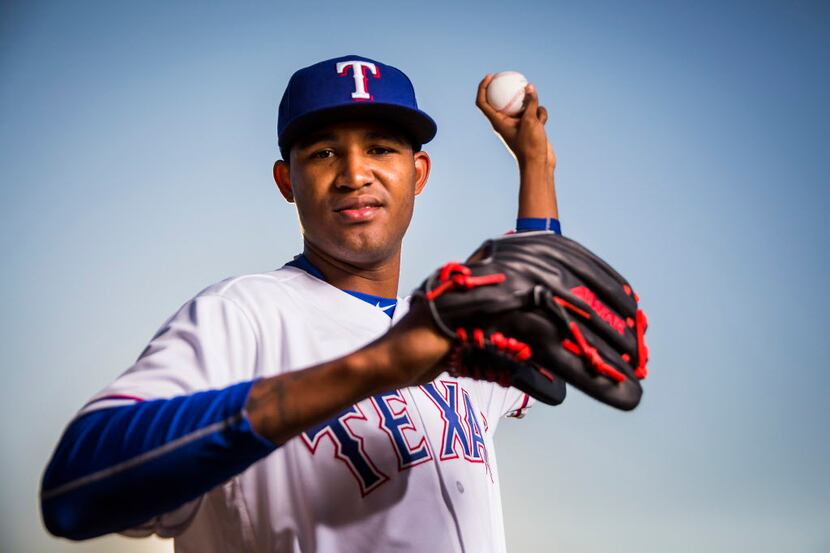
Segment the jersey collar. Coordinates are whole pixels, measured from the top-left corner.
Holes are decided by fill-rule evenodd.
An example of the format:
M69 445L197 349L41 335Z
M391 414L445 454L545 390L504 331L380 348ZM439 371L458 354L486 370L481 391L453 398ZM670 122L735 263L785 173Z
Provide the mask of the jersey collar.
M343 291L376 307L382 311L391 318L393 317L397 303L397 298L387 298L373 295L351 290L343 289ZM307 257L302 254L299 254L285 265L300 269L317 278L325 282L328 282L322 272L309 261Z

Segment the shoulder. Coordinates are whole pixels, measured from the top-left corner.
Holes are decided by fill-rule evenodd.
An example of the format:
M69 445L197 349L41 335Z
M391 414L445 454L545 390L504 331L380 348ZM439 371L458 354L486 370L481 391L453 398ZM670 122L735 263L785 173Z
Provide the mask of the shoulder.
M229 277L206 287L198 293L195 297L210 296L218 296L233 300L252 293L259 293L276 289L295 289L307 284L308 276L305 272L289 266L285 266L278 269L267 272L246 274Z
M319 281L301 270L287 266L272 271L239 275L230 277L209 286L200 291L191 301L200 301L204 299L212 298L232 304L245 310L256 310L265 304L273 308L273 304L288 301L292 296L312 294Z
M289 267L283 267L273 271L240 275L227 278L206 287L181 305L160 329L159 333L163 332L174 322L188 322L193 325L200 326L213 325L221 323L227 326L238 323L247 326L259 327L258 322L271 319L282 314L295 311L295 306L302 303L301 298L313 295L314 279L303 271Z

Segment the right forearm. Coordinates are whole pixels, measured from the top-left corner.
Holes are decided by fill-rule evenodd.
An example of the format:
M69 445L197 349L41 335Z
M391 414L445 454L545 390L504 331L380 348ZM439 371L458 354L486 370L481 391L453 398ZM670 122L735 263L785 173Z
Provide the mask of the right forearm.
M337 361L255 382L242 382L226 388L98 410L80 417L69 425L49 462L42 482L41 505L45 526L54 535L79 540L133 528L158 515L175 510L235 475L274 450L274 443L279 444L311 425L337 413L354 401L383 387L383 381L364 367L381 367L385 348L362 351ZM367 355L375 361L370 365L366 364Z
M326 421L346 408L374 394L434 378L440 370L435 364L448 352L450 341L423 324L423 319L407 317L392 329L386 336L347 356L305 369L281 374L260 380L252 388L245 408L253 430L278 446L314 425Z
M281 374L260 380L252 387L246 407L247 416L254 430L267 439L279 445L313 425L324 421L364 398L383 390L381 380L371 376L361 361L366 356L361 351L345 357L305 369Z

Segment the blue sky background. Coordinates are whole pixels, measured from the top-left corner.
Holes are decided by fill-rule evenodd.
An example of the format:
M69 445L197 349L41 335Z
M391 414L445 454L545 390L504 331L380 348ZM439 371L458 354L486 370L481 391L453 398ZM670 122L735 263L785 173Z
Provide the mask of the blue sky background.
M295 69L326 58L354 52L403 68L415 83L421 106L438 121L439 135L429 148L435 167L405 243L402 291L408 291L441 262L462 258L485 238L505 231L513 222L517 184L515 164L472 104L477 83L485 72L518 69L536 84L552 115L548 127L559 158L557 180L563 231L609 259L634 284L650 317L651 372L642 406L630 415L614 411L573 392L560 408L536 407L526 420L502 424L497 440L510 551L590 552L825 552L830 550L830 463L828 385L828 192L830 8L823 2L520 2L403 2L378 5L314 2L226 3L0 2L0 334L2 338L0 548L4 551L169 551L171 544L110 537L77 545L50 538L42 528L36 504L40 475L65 423L88 397L129 366L161 323L200 288L230 275L275 269L297 252L301 244L295 212L277 193L269 173L276 156L275 111L285 83Z

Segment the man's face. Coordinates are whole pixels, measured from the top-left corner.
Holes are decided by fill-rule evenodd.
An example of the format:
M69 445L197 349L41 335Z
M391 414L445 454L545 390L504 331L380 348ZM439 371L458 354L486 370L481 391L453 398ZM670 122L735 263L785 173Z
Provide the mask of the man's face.
M306 137L291 148L288 166L277 164L275 175L280 189L289 201L296 202L305 241L317 251L354 265L369 265L388 260L399 252L402 239L411 219L415 197L426 185L430 164L426 152L413 152L411 144L399 133L382 125L369 122L349 122L328 126Z

